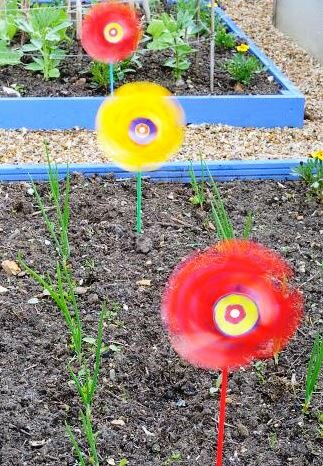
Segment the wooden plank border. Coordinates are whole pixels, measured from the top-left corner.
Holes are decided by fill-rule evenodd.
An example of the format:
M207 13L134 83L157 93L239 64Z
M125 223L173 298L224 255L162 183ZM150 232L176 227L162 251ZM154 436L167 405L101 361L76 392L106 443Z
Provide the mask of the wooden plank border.
M251 53L258 57L268 71L281 86L281 93L276 95L238 95L216 96L177 96L185 112L187 123L196 124L206 124L219 123L233 126L246 127L264 127L268 128L279 127L302 127L304 119L305 98L301 93L275 65L231 19L222 9L217 8L216 12L231 31L249 44ZM0 98L0 128L7 129L25 128L31 130L60 130L76 128L94 129L96 113L104 97L22 97L20 98Z
M244 180L259 180L263 179L284 180L298 180L297 176L292 174L292 169L299 165L301 161L307 160L305 159L279 160L234 161L206 161L208 168L214 179L221 181L230 181L239 179ZM33 180L36 181L48 181L48 169L47 165L42 165L0 165L0 182L20 182ZM144 178L158 182L179 182L188 183L190 180L190 174L191 162L173 162L166 164L158 170L149 172L143 174ZM133 178L136 174L127 172L112 164L70 164L69 169L70 173L78 173L88 177L97 175L102 176L112 175L118 180L123 180ZM200 162L193 162L192 165L197 179L202 180L203 172ZM59 178L64 179L68 171L67 164L58 165ZM208 174L204 172L206 178Z

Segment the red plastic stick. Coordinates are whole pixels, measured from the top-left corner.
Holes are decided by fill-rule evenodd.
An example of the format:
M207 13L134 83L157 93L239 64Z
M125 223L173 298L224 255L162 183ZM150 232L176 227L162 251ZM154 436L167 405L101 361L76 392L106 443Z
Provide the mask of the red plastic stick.
M222 372L221 396L220 401L220 407L218 427L218 442L217 447L216 466L222 466L223 457L224 435L224 430L226 411L226 397L228 381L228 370L226 367Z

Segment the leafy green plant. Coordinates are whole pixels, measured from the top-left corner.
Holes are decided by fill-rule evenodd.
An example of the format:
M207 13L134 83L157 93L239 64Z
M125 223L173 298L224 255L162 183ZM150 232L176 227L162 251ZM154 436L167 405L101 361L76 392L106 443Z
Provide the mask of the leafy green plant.
M193 36L202 30L202 25L198 25L196 21L196 17L197 9L195 0L176 0L176 19L180 26L186 30L184 36L186 41L189 36Z
M218 27L215 34L215 44L220 48L230 49L234 48L236 44L236 40L235 36L231 33L227 32L227 30L225 26L223 26L225 25Z
M17 47L10 47L10 42L14 37L17 31L16 21L20 15L20 11L18 7L18 3L17 0L8 0L5 5L4 9L0 11L0 67L3 66L10 65L11 66L19 64L23 53L21 49Z
M19 48L13 48L9 47L6 41L0 40L0 67L9 65L12 66L19 64L23 54L22 50Z
M301 162L299 166L291 171L295 174L299 175L305 182L309 186L310 190L313 194L317 196L320 201L323 202L323 151L315 151L311 156L305 163Z
M193 31L193 35L197 34L203 34L210 33L211 26L211 22L210 7L208 2L203 2L195 0L176 0L176 12L183 11L183 12L187 11L192 18L194 18L195 24ZM216 29L220 23L219 17L215 16Z
M17 31L16 21L21 15L19 7L17 0L6 0L4 9L0 11L0 41L9 42L13 39Z
M113 68L113 73L114 81L118 83L122 82L127 74L133 73L138 69L142 67L139 56L138 54L134 54L129 58L123 61L116 63ZM91 81L95 86L103 89L107 92L109 88L110 84L110 78L109 65L107 64L96 62L92 62L90 70L92 75Z
M235 81L245 85L249 85L256 74L263 71L263 67L260 61L254 56L250 55L245 55L240 53L236 53L234 57L229 60L225 63L224 67Z
M176 18L168 13L163 13L159 19L154 19L148 26L147 31L152 37L152 41L148 43L147 48L154 51L169 50L171 51L173 56L165 61L164 66L169 67L173 70L173 75L176 80L180 80L184 72L188 70L190 65L189 55L194 51L187 41L189 36L193 34L196 30L196 26L194 20L189 12L180 10L182 13L178 13Z
M319 378L323 360L323 335L318 334L315 339L313 346L309 363L305 385L305 401L303 407L303 411L306 412L309 410L310 405L313 395L315 389Z
M23 46L23 52L31 52L32 56L33 62L26 65L26 69L34 71L40 71L43 75L45 80L52 78L56 78L60 76L59 66L65 55L65 51L60 48L61 41L68 40L67 29L73 24L68 21L68 16L65 10L60 8L56 9L50 7L38 5L29 11L26 19L18 19L17 23L20 29L28 34L31 42Z

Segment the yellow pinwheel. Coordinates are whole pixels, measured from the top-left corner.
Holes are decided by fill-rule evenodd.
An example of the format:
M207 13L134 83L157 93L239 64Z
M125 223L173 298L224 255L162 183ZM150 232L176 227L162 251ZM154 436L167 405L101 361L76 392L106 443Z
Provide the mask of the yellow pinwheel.
M148 171L156 169L181 147L184 137L184 115L181 107L168 90L159 85L147 82L136 82L127 84L117 89L114 95L107 98L103 103L98 111L96 123L98 141L104 152L108 156L119 166L129 171L137 172Z

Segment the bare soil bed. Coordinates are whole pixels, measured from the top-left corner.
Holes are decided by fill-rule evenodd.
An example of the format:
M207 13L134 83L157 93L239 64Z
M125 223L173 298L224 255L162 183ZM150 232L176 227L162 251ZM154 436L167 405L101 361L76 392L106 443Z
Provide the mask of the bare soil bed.
M0 96L7 97L2 88L17 85L24 97L94 96L105 95L107 90L94 85L91 79L90 65L91 60L85 53L80 45L76 42L69 48L68 55L62 64L60 78L44 81L43 76L27 70L22 66L6 67L1 70L0 85ZM140 81L153 81L164 86L176 95L211 95L209 84L209 44L203 37L200 44L195 46L197 51L191 55L192 67L184 74L180 84L176 84L170 68L164 67L163 64L170 55L169 53L143 50L139 54L141 67L126 75L123 81L116 83L116 88L127 82ZM217 48L215 56L215 87L214 94L220 95L231 94L278 94L280 87L265 70L256 75L249 86L237 86L235 82L223 68L224 63L233 56L233 51ZM24 58L25 63L30 62L29 56Z
M96 428L99 432L98 444L103 466L127 457L130 466L196 465L206 466L214 464L215 446L219 396L209 394L218 375L193 368L181 361L171 349L159 315L161 293L173 266L194 249L207 247L216 241L215 232L209 227L208 214L190 204L191 189L183 184L144 184L144 233L139 239L134 232L135 187L133 182L118 183L111 179L84 179L76 175L72 180L71 205L71 266L78 284L88 290L79 297L87 332L94 335L101 303L105 301L118 310L117 318L105 327L105 343L114 342L122 349L117 353L104 353L100 385L94 408ZM322 391L319 386L309 415L303 416L301 407L304 394L304 380L314 337L322 323L322 253L323 209L314 199L308 199L302 182L232 182L219 185L237 231L242 231L242 218L251 207L254 213L253 237L283 254L296 270L295 280L304 292L306 309L302 325L293 341L280 356L278 367L271 361L265 362L260 371L253 366L230 375L224 465L266 466L320 466L323 453L317 413L322 405ZM71 466L75 464L64 426L65 418L73 425L78 425L78 409L74 388L67 383L66 365L69 357L66 329L56 308L28 276L8 277L0 269L0 284L9 291L0 295L0 464L4 466ZM28 263L43 273L55 268L55 256L34 200L28 193L28 184L0 185L0 258L16 260L18 251L22 251ZM169 460L175 450L181 454L176 463ZM150 286L142 286L136 282L144 279L151 280ZM124 420L124 425L113 425L112 420ZM43 194L47 193L47 185L39 187ZM39 303L27 303L35 296Z

